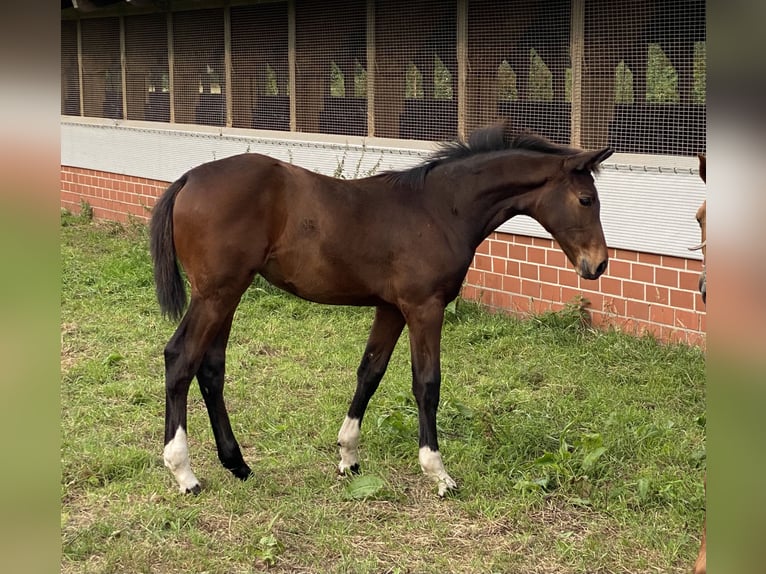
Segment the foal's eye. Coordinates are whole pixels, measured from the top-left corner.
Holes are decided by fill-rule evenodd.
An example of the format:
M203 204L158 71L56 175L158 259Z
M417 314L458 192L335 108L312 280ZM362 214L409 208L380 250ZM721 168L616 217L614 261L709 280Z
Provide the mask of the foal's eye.
M584 196L579 198L579 200L580 204L586 207L592 206L593 202L593 198L586 196Z

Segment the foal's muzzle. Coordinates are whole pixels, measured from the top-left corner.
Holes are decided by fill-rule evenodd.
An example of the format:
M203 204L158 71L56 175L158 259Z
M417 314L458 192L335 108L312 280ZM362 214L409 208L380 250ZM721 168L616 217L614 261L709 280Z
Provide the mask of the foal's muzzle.
M607 268L608 263L608 259L605 259L598 264L593 270L586 259L582 259L580 265L580 274L582 278L590 280L594 280L599 278L603 274Z
M701 294L702 301L706 304L706 269L704 269L700 275L699 282L699 290Z

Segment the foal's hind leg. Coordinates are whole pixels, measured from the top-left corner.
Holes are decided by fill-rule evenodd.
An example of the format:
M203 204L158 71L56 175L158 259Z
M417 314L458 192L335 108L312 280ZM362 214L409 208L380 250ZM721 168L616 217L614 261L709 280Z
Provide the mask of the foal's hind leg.
M198 493L202 487L191 469L188 452L187 435L187 406L188 392L191 380L198 371L204 355L225 321L232 311L228 308L221 308L220 302L192 298L189 308L173 336L165 347L166 398L164 462L173 474L182 492Z
M220 330L204 356L197 375L199 385L209 416L216 443L219 459L224 467L229 470L238 478L246 480L252 473L242 456L239 446L232 430L223 395L225 371L225 356L234 313L233 310L226 319Z
M384 375L393 350L406 322L398 309L386 306L377 308L375 317L364 354L357 371L357 387L346 417L338 435L338 442L341 458L338 471L342 474L348 471L355 473L359 471L358 452L361 422L369 402Z

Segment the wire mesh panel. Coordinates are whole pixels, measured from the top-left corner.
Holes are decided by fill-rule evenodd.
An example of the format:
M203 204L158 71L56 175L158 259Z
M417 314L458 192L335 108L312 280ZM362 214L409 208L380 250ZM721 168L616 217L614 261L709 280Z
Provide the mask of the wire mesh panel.
M125 30L127 113L128 119L157 121L166 122L170 121L170 106L167 25L166 15L161 13L126 17L124 21Z
M173 13L173 22L174 109L176 122L223 126L226 120L224 50L224 16L222 8Z
M79 73L77 42L77 24L75 20L61 21L61 113L65 115L80 115L80 96Z
M365 135L367 130L366 75L367 64L366 51L366 2L349 2L345 0L328 0L320 3L308 0L296 0L296 91L297 131L343 134Z
M531 130L554 141L565 144L570 143L571 105L570 23L571 0L527 0L511 2L500 0L470 0L468 6L468 64L466 122L468 132L503 117L514 130Z
M234 127L289 130L290 122L288 79L288 19L287 2L275 3L231 8L232 102Z
M705 1L698 0L644 0L628 3L616 3L606 0L588 0L585 4L583 98L583 144L587 147L609 145L620 152L656 154L689 155L704 151L706 115L705 110Z
M377 136L432 140L454 139L457 134L457 102L456 3L437 0L379 0L375 2L376 30L375 128Z
M122 73L120 57L120 26L118 17L85 19L81 23L82 47L83 101L83 116L122 119L123 110L122 101Z

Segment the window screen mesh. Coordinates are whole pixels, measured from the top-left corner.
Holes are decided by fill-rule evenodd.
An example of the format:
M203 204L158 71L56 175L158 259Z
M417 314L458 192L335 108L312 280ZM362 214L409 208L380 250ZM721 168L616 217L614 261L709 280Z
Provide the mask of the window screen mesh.
M288 52L288 21L287 2L231 8L232 102L234 127L282 130L290 130Z
M77 39L77 21L61 21L61 113L65 115L80 115L80 96Z
M328 0L321 2L306 0L296 0L296 91L297 131L362 135L367 134L366 71L366 3L341 0Z
M127 90L127 119L168 122L170 118L169 72L167 50L167 23L165 14L150 14L126 17L124 21L125 29L126 70Z
M507 2L498 0L470 0L468 15L468 52L469 56L467 119L467 132L504 117L515 130L529 129L562 144L570 143L571 83L571 68L569 56L571 0L559 0Z
M179 123L203 124L220 126L225 125L226 114L225 93L224 46L224 17L222 9L179 12L173 14L174 86L175 121Z
M583 145L588 148L610 145L619 152L689 155L705 150L705 2L700 0L658 0L654 2L616 3L606 0L590 0L585 3L584 40L585 65L583 75Z
M457 135L457 106L456 3L436 0L379 0L375 4L376 67L375 122L376 136L431 140L454 139Z
M118 17L86 19L81 21L82 49L83 102L85 116L121 119L123 111L122 102L122 71L120 57L120 25Z
M233 126L332 134L349 134L427 140L452 139L505 117L515 130L530 129L560 143L596 148L607 145L622 153L690 155L705 151L706 105L705 90L706 68L705 4L703 0L658 0L627 3L608 0L387 0L295 0L294 23L287 1L238 3L230 8L231 87L227 86L224 8L172 12L172 52L168 51L166 12L124 16L127 118L180 123L226 125L228 96ZM123 114L119 18L92 16L81 20L83 115L119 119ZM62 113L80 113L76 21L64 21L61 34ZM291 70L289 29L295 25L295 70Z

